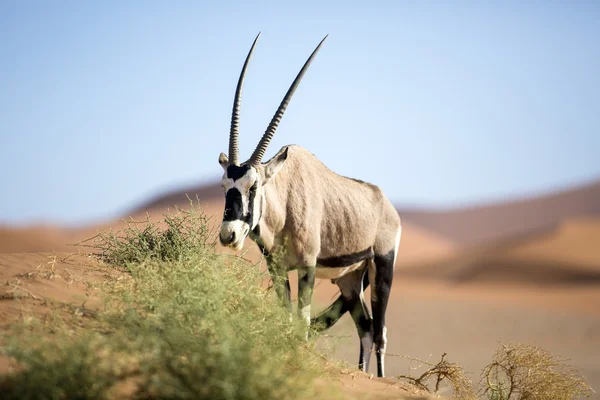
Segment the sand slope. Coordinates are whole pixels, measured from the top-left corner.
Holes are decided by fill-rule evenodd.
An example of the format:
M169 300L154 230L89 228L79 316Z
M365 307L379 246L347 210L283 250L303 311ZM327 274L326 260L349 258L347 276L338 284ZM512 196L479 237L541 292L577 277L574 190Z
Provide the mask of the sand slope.
M421 264L399 271L405 276L458 283L471 282L492 282L498 285L506 283L527 283L533 285L554 285L577 284L581 286L600 285L600 218L570 219L552 229L530 236L515 237L505 241L460 250L446 259Z
M0 281L5 282L0 291L0 338L6 334L11 323L32 315L42 318L54 312L59 305L69 305L68 309L78 313L91 312L102 307L102 295L98 287L88 283L99 283L111 275L119 275L116 271L100 266L86 255L78 255L71 253L14 253L0 255ZM389 399L424 400L430 398L420 391L408 385L389 379L378 379L351 369L339 371L339 375L320 379L315 383L319 386L335 387L348 399ZM11 361L6 357L0 355L0 373L9 372L12 366Z
M449 359L460 363L471 373L474 381L500 341L518 340L544 347L554 353L571 359L572 364L583 368L589 382L597 391L600 387L600 312L600 217L596 216L600 184L550 197L540 203L535 200L495 206L485 209L458 212L457 216L443 218L445 228L403 214L403 235L387 318L389 352L435 361L442 352L447 352ZM66 253L58 253L56 262L52 253L37 254L0 254L0 279L15 283L16 277L41 268L43 274L53 262L57 269L66 271L53 278L26 279L24 288L37 296L57 296L61 301L92 302L95 294L86 292L77 279L94 279L94 275L73 264L86 265L86 256L70 256ZM104 224L71 230L52 227L0 228L0 252L74 251L73 247L65 245L94 235L98 229L118 229L124 225L122 221L108 221ZM355 364L358 354L358 340L351 319L346 315L323 340L338 343L334 356ZM360 375L339 377L342 387L349 387L349 397L377 393L383 398L398 396L398 387L387 393L386 384ZM211 224L218 227L223 211L223 198L219 188L212 187L201 204L206 213L213 216ZM35 308L38 301L25 293L18 301L0 301L2 320L19 316L23 306ZM338 289L328 281L317 281L314 313L328 304L337 296ZM160 220L165 207L160 198L129 214L142 221L148 211L153 220ZM412 364L402 357L389 356L388 373L406 373ZM265 268L263 259L255 244L247 240L243 257L260 263L259 268ZM172 199L187 207L188 201L182 193L174 193ZM296 279L291 273L292 292L295 299ZM479 235L487 240L475 243L472 238ZM499 222L497 235L488 232ZM234 253L219 246L221 252ZM14 287L7 284L4 293ZM68 274L79 277L71 281Z
M600 216L600 181L596 181L580 186L529 198L517 199L456 209L441 210L440 211L400 208L398 209L404 220L425 228L460 245L478 245L503 240L515 236L534 233L552 228L567 218L591 216Z
M22 252L67 251L71 235L69 231L58 227L48 226L32 226L24 227L0 226L0 253Z
M554 262L561 261L600 270L600 217L582 217L567 219L558 225L556 229L546 234L517 245L508 252L512 256L528 259L535 259L541 261Z

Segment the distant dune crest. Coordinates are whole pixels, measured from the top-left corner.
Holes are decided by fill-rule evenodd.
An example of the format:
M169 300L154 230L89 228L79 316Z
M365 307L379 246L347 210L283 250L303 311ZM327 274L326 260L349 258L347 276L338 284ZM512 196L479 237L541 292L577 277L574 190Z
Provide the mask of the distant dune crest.
M600 271L600 198L600 180L591 184L534 198L447 211L434 211L399 209L403 224L403 232L398 261L398 273L442 280L462 281L471 280L507 279L539 282L542 277L547 281L586 279ZM97 229L120 228L122 221L109 221L99 226L90 226L74 230L57 227L0 227L0 253L58 251L77 251L70 244L94 235ZM222 188L219 183L184 188L157 196L124 214L124 218L131 216L139 220L144 219L148 213L156 220L167 208L175 206L185 207L189 205L188 196L194 200L197 196L205 213L214 216L212 223L219 224L224 204ZM260 259L260 254L254 249L247 255L256 260Z

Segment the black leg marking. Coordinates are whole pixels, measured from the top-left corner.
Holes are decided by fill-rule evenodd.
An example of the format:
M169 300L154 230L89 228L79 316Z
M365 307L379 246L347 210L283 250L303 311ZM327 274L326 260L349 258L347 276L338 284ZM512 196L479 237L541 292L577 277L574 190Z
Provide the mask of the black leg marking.
M334 325L349 309L343 297L344 296L339 296L328 308L311 320L311 326L314 326L317 330L319 332L325 331Z
M297 269L298 273L298 317L306 324L307 328L310 326L311 319L310 317L311 305L315 281L316 267L300 267ZM308 335L308 330L306 332Z
M353 272L337 280L336 282L340 288L344 300L345 306L349 311L357 329L360 340L360 348L358 365L360 370L367 371L368 367L373 345L372 320L363 298L364 282L368 282L368 278L366 274L366 269L362 269Z
M330 306L314 318L311 321L311 326L315 326L318 332L322 332L330 328L350 309L343 296L339 296ZM365 272L363 276L363 290L366 290L369 285L368 274Z
M271 261L269 256L267 259L267 264L275 290L279 299L281 303L291 315L292 311L291 294L291 289L287 273L280 268L275 267Z
M381 256L376 255L374 258L375 266L375 281L373 285L371 302L373 314L373 327L375 348L377 360L377 369L379 378L385 376L384 368L385 352L387 343L385 321L385 316L393 279L393 272L395 252L392 249L388 254Z

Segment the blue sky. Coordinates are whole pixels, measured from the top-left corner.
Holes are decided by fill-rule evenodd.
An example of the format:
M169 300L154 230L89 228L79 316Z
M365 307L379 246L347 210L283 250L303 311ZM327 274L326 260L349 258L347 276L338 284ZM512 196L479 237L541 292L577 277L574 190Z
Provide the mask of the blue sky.
M326 33L330 35L299 87L265 157L270 157L283 145L293 143L307 147L335 172L379 184L395 203L408 206L451 207L539 193L600 178L600 2L401 2L288 2L28 1L0 1L0 223L60 222L80 223L112 217L159 192L219 178L222 170L217 162L219 153L226 150L235 83L247 52L258 31L263 31L247 75L241 114L241 157L249 157L281 99L306 58Z

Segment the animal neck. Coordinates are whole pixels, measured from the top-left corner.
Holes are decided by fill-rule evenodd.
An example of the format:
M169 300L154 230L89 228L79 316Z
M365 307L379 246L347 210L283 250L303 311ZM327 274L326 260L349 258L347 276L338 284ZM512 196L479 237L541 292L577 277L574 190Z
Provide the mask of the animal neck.
M270 252L275 244L275 238L281 234L285 224L288 194L289 190L289 180L286 175L285 166L280 173L276 176L268 183L260 188L261 192L260 211L256 210L255 212L260 212L260 218L258 223L250 233L250 238L257 243L263 252Z

